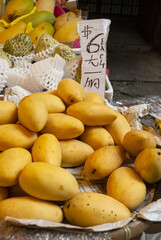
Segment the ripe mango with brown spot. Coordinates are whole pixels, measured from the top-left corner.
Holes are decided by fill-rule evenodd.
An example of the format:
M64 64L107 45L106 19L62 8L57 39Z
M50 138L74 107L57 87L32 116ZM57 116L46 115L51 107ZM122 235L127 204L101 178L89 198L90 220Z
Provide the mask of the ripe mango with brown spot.
M145 182L152 184L158 182L161 178L161 149L157 148L147 148L145 149L139 153L135 160L134 165L136 171L141 177Z
M128 208L118 201L111 197L104 194L93 192L83 192L79 193L74 197L66 202L63 208L64 213L66 218L69 223L75 225L83 227L87 227L106 223L115 222L126 218L131 217L131 213L128 209Z
M24 168L20 175L19 180L20 187L26 192L30 195L37 198L45 200L54 201L65 201L75 196L78 192L78 185L77 181L73 175L69 172L63 168L46 163L42 162L33 162Z
M102 179L106 177L113 171L119 167L120 167L123 162L125 159L125 153L123 149L119 146L105 146L97 150L87 158L86 163L85 161L83 172L86 177L90 179Z

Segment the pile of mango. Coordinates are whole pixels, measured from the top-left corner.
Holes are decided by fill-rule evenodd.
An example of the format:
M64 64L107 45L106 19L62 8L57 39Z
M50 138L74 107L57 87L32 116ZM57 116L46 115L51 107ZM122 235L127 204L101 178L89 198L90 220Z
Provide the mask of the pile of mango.
M83 87L73 79L65 78L60 81L56 89L39 93L35 93L23 98L17 106L10 102L0 101L0 201L0 219L5 219L6 215L17 218L40 219L57 222L61 222L65 219L71 224L84 227L102 224L109 222L115 222L130 217L133 210L137 209L145 200L147 187L145 183L152 184L158 182L161 177L161 149L157 148L155 138L149 133L142 130L132 130L129 124L123 115L105 104L103 99L98 93L87 93ZM101 193L97 192L80 192L79 185L79 181L65 168L74 168L81 165L83 168L82 174L86 178L87 184L102 179L106 181L105 191ZM130 167L126 166L126 157L128 153L130 160L134 167Z
M32 40L35 45L42 34L48 34L53 37L60 42L74 42L79 36L77 32L77 21L82 20L82 18L78 17L76 12L66 9L62 12L59 13L60 9L63 9L61 5L60 5L54 0L39 0L34 3L34 0L11 0L7 2L7 3L4 9L4 13L0 20L0 44L4 44L7 40L12 38L20 33L26 33L30 36Z

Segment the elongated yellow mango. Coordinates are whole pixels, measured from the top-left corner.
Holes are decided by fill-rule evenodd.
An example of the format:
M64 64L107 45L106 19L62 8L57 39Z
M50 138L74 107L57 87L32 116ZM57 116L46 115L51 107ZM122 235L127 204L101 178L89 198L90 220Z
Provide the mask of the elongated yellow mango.
M37 198L45 200L58 201L64 201L69 199L76 195L78 192L78 184L75 178L71 173L64 169L47 163L39 162L34 162L25 167L22 172L19 178L19 183L22 189L30 195Z
M0 125L0 151L3 151L9 148L16 147L20 147L28 149L31 148L34 142L37 138L37 134L27 129L21 125L15 124L3 124L5 125Z
M11 148L2 152L0 156L0 186L4 186L4 187L16 185L18 183L18 179L21 172L25 166L32 162L32 158L30 152L27 150L23 148Z
M60 140L76 138L82 134L84 130L84 126L82 122L76 118L73 117L63 113L51 113L49 114L48 115L48 119L46 124L44 128L43 128L41 132L44 133L49 133L53 134Z
M52 134L41 134L35 142L32 148L32 153L33 161L36 162L44 162L52 164L56 166L60 166L61 164L61 157L62 157L60 144L56 137Z
M86 176L90 179L101 179L108 176L110 173L116 169L121 166L121 165L125 159L125 151L119 146L106 146L96 150L96 151L89 156L85 162L83 171Z
M65 216L65 217L69 223L80 226L85 227L91 226L98 225L110 222L116 222L123 219L130 217L131 217L131 213L128 209L128 208L118 201L111 197L104 194L93 192L83 192L79 193L74 197L66 202L63 208Z
M109 133L110 133L114 140L115 144L120 145L122 146L123 144L123 139L126 133L130 131L131 129L131 128L127 120L126 119L121 113L117 112L116 113L117 117L116 120L111 123L106 125L105 127Z
M15 123L18 121L17 108L17 107L14 103L6 101L0 101L0 124L4 124Z
M51 202L45 201L28 196L25 196L21 197L14 197L6 199L0 202L0 219L5 219L6 216L8 216L16 218L29 219L39 219L51 221L56 222L61 222L63 218L63 213L60 207L56 205L57 204Z
M91 126L100 126L104 125L109 124L115 120L117 118L116 111L104 104L100 103L90 102L85 101L83 102L78 102L74 104L73 104L67 108L67 114L76 118L83 122L84 125Z

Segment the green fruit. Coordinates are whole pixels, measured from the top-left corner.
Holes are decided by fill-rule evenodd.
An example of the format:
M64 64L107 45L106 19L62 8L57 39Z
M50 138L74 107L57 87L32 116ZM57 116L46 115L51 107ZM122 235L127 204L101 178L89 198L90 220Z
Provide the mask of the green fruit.
M15 36L15 37L10 39L6 41L3 47L3 51L7 52L8 54L16 56L16 57L21 56L25 56L30 54L33 49L33 44L31 39L28 35L24 33L21 33Z
M41 23L34 28L29 34L30 38L31 38L34 45L37 46L39 39L39 38L41 35L46 33L50 35L51 36L53 36L54 32L54 28L53 25L48 22L44 22L42 23Z
M9 58L1 48L0 50L0 58L4 59L8 61L10 67L12 67L12 63L10 59Z
M5 7L4 11L3 20L8 21L6 22L11 22L17 18L21 16L29 13L33 10L34 6L34 1L32 0L10 0L6 6Z
M41 12L36 12L30 15L23 19L24 22L26 23L30 22L32 23L32 27L34 28L41 23L46 22L48 22L52 24L53 25L55 21L55 17L51 12L45 11L39 11Z
M55 49L54 54L53 52L53 57L57 54L59 55L67 62L75 58L76 56L76 55L73 50L73 49L68 46L69 45L61 44L63 45L58 45Z
M48 34L45 34L41 35L38 41L37 48L36 46L35 52L38 53L44 51L49 48L59 43L58 41L53 38L53 37Z

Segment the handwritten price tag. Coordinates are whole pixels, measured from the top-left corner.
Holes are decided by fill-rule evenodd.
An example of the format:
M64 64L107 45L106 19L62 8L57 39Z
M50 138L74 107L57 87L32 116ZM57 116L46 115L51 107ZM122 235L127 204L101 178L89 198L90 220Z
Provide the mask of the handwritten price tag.
M77 24L77 30L80 36L81 51L82 59L81 85L85 88L87 92L94 92L99 94L103 97L104 97L105 89L106 67L106 44L108 36L109 31L109 27L111 22L109 19L95 19L93 20L88 20L78 21Z

